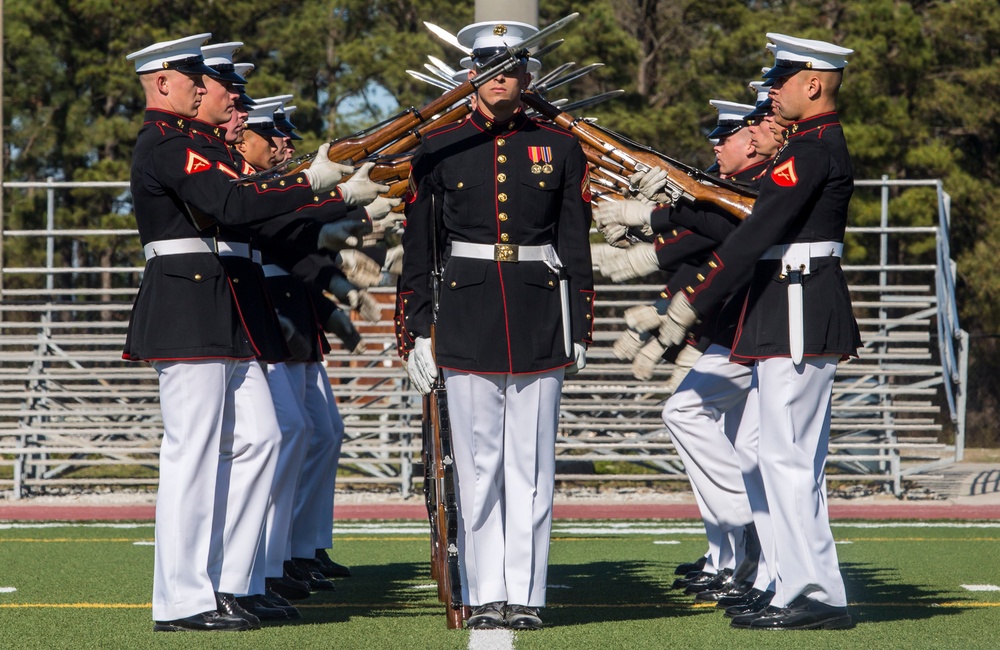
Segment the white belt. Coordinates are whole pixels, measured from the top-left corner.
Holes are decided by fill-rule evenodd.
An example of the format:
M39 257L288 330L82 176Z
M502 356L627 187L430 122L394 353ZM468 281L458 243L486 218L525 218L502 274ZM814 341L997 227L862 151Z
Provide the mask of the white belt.
M809 274L809 260L814 258L835 257L842 257L843 249L843 243L839 242L829 241L825 242L807 242L788 244L774 245L768 248L760 258L760 260L770 260L781 259L783 270L801 270L805 273Z
M552 245L548 244L537 246L529 246L510 244L482 244L456 241L452 241L452 255L458 257L507 262L540 261L547 262L558 262L558 257ZM556 265L561 267L561 263Z
M255 263L260 264L262 261L262 256L260 251L251 248L248 243L240 242L236 242L216 241L217 253L221 256L234 256L252 259Z
M215 253L215 241L211 238L186 238L182 239L175 239L154 241L144 245L143 250L147 261L155 257L160 256L195 253Z
M843 242L805 242L771 246L759 259L764 260L781 259L782 276L788 275L788 284L787 288L788 300L789 349L791 358L796 365L802 362L804 354L804 319L803 276L810 274L810 260L815 258L834 257L841 258L843 250Z
M287 271L278 265L274 264L265 264L262 268L265 277L269 277L286 276L290 275Z
M560 278L560 299L563 329L564 347L567 357L573 358L572 334L570 321L569 282L560 259L552 245L529 246L509 244L484 244L456 241L452 241L452 257L459 257L513 263L531 261L542 261Z

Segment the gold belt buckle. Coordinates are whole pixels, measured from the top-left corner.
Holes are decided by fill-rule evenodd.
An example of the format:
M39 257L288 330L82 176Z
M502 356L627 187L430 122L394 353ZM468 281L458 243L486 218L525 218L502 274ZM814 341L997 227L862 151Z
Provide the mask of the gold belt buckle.
M518 262L518 246L509 244L494 244L494 261L501 262Z

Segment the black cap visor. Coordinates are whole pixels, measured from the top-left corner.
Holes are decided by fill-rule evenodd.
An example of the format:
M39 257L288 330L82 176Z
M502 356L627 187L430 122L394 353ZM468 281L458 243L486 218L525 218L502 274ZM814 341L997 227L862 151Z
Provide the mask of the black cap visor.
M157 72L161 69L166 70L174 70L190 76L198 76L203 75L216 76L216 71L204 64L204 58L199 55L186 58L162 62L160 69L146 71L140 74L147 74L153 72Z
M725 137L734 133L746 126L746 122L742 119L738 120L730 120L720 121L715 129L708 135L708 139Z
M772 110L773 102L771 98L768 98L755 107L754 109L743 118L749 122L767 116Z
M274 122L262 122L248 123L246 128L266 138L275 137L283 138L288 137L283 133L275 128Z
M245 78L235 72L235 68L233 64L219 64L217 65L209 66L214 72L209 76L211 76L222 81L227 81L236 84L244 85L248 82Z

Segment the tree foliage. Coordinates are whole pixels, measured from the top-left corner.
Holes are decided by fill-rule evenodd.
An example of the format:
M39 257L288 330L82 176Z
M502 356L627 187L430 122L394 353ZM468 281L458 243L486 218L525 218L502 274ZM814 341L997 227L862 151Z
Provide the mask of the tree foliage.
M621 87L625 97L590 111L603 124L694 165L707 166L713 157L704 137L715 119L709 98L753 102L747 86L770 61L764 34L770 31L834 41L854 49L839 101L858 178L942 179L952 199L952 250L958 261L963 324L974 333L1000 334L1000 277L991 266L1000 244L1000 64L1000 5L993 0L541 0L540 18L543 25L574 10L583 15L561 35L567 41L545 64L602 62L607 65L566 92L578 97ZM288 92L295 94L303 151L381 120L400 107L424 104L438 92L406 74L405 69L421 70L428 53L456 65L461 54L431 36L422 23L426 19L454 32L472 20L474 4L424 0L308 0L286 4L248 0L206 1L175 0L9 0L4 6L5 179L126 180L131 148L142 118L140 89L125 54L159 40L210 31L214 41L241 40L247 43L237 58L257 64L247 90L257 96ZM77 190L59 204L62 226L127 227L130 222L124 198L105 191ZM110 265L135 255L135 244L108 238L58 250L59 255L85 265ZM937 214L933 191L913 189L897 192L893 220L930 226ZM8 204L7 228L39 228L45 212L37 194ZM858 191L853 206L853 223L869 225L879 222L878 196ZM933 260L933 241L916 240L898 244L893 256ZM861 240L852 242L852 261L870 261L878 252ZM24 243L7 241L7 254L36 255ZM105 275L104 287L119 281Z

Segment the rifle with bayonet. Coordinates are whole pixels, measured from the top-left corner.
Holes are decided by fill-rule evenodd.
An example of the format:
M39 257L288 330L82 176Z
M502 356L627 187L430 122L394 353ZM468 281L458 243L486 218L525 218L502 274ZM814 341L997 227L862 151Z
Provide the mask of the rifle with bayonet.
M621 137L599 128L585 120L576 118L562 111L534 93L523 93L522 98L523 102L539 113L571 132L582 142L596 150L597 155L588 155L588 160L592 163L619 174L622 167L630 173L649 170L654 166L667 170L666 190L674 202L683 199L691 202L702 201L712 203L741 220L750 214L755 200L755 193L739 186L704 175L652 150L626 145ZM612 160L612 165L603 160L604 155Z
M329 159L335 162L351 165L373 154L411 131L419 125L451 107L497 76L514 71L529 48L541 42L551 34L578 17L579 13L573 13L546 27L517 45L516 49L508 48L492 57L482 65L475 77L464 81L420 108L411 108L382 124L380 128L367 130L359 137L351 136L332 142L328 152ZM294 175L310 166L313 155L299 164L287 174ZM286 166L282 168L273 168L260 174L272 176L276 171L287 170ZM257 174L240 180L245 181L257 180Z
M458 510L455 486L450 424L447 395L440 367L430 393L423 399L423 447L425 459L425 493L428 499L428 510L431 529L431 572L437 583L439 600L445 604L448 629L460 629L466 616L462 595L457 541L458 531ZM432 267L430 277L434 320L436 321L443 270L441 252L438 247L438 217L436 211L432 211ZM436 350L436 325L432 323L430 334L432 350Z

